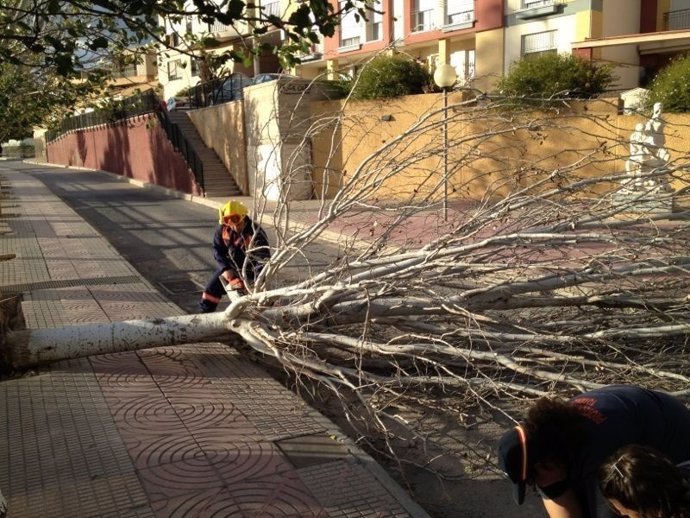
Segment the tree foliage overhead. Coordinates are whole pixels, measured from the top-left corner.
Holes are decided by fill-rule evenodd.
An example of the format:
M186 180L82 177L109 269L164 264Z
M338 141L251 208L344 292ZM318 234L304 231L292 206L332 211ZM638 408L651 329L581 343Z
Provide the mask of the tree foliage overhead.
M254 36L260 37L272 28L283 30L288 42L272 49L286 61L294 61L299 50L325 36L333 36L340 19L340 11L334 9L327 0L311 0L307 3L297 2L281 16L272 14L248 1L240 0L57 0L6 0L0 14L0 62L25 63L28 56L42 56L44 66L54 67L60 74L69 74L80 69L102 52L135 48L151 42L165 45L160 19L178 22L188 16L196 17L205 23L219 22L228 26L246 22L250 28L248 48ZM356 11L357 16L365 16L372 7L363 0L348 0L340 5L343 11ZM257 52L266 48L262 42L262 49L252 49ZM230 58L237 59L242 57L234 54Z
M271 49L286 62L294 62L300 50L324 36L332 36L340 19L340 13L326 0L312 0L308 3L296 2L279 17L247 0L5 0L0 11L0 65L9 75L0 86L0 97L13 100L0 107L0 114L6 122L4 133L11 136L24 135L32 124L45 123L45 116L72 107L78 99L83 102L87 96L102 89L109 72L115 67L134 63L153 47L170 48L171 43L165 39L164 23L181 23L190 16L208 24L217 23L249 27L243 51L232 49L220 54L208 51L218 43L208 35L184 35L184 51L190 54L199 62L202 75L208 80L229 60L237 61L251 59L251 54L268 51L269 43L255 44L255 36L259 38L271 28L283 30L287 41ZM364 16L371 7L363 0L349 0L340 6L345 10L355 10L358 16ZM33 91L42 93L26 95Z
M509 72L499 83L498 88L503 94L511 96L520 96L537 100L559 97L590 98L602 93L614 80L611 70L611 66L598 64L569 54L547 53L532 57L527 56L514 63Z
M45 125L59 121L61 115L78 101L93 92L94 85L84 82L74 83L64 77L26 65L20 65L9 63L0 63L0 142L4 142L10 139L21 139L32 135L34 126Z
M651 84L647 100L649 105L659 102L663 104L665 111L671 112L682 113L690 111L690 56L686 55L681 55L673 60L659 72Z

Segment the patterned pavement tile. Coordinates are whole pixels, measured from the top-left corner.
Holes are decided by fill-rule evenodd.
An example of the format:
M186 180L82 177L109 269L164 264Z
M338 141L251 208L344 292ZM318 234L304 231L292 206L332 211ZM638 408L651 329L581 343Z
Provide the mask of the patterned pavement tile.
M136 436L125 436L123 439L129 455L138 470L156 467L168 464L195 459L203 458L204 454L198 445L190 437L187 432L178 434L152 434Z
M147 494L151 502L165 500L190 493L197 493L206 489L223 487L223 482L212 464L203 456L177 460L143 469L139 469L138 473Z
M111 354L55 363L34 376L0 382L0 434L7 439L0 443L0 486L10 499L10 518L48 516L90 518L255 517L266 518L411 516L362 462L362 454L348 455L354 447L334 448L327 440L334 425L227 344L210 343ZM102 236L31 176L17 172L12 181L19 196L15 217L0 221L10 233L0 238L0 253L16 253L16 259L2 264L0 286L13 286L24 295L23 309L30 327L41 328L179 314L180 309L168 302L126 262ZM142 225L141 231L178 245L179 231ZM133 213L112 207L111 216L132 225L141 225ZM75 189L93 189L77 182L68 184ZM316 452L307 462L291 462Z

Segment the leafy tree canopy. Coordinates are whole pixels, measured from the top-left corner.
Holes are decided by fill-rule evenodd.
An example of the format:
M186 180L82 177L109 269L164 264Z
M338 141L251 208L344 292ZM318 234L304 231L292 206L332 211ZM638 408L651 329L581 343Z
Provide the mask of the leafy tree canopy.
M21 139L32 135L32 127L59 121L61 115L78 101L94 91L94 84L87 82L78 82L70 81L62 76L48 73L44 70L38 71L29 65L24 64L20 65L5 62L0 64L0 142L5 142L10 139Z
M300 52L323 37L333 35L343 11L354 11L357 18L364 16L376 6L375 0L349 0L340 3L340 12L326 0L295 1L278 16L248 0L4 0L0 9L0 64L5 78L0 86L0 99L12 99L0 107L0 115L4 119L2 135L23 136L32 124L45 123L47 116L68 108L89 94L104 87L104 82L112 68L136 62L141 55L155 47L159 50L171 47L172 43L165 39L165 23L182 25L191 18L207 24L219 23L247 27L243 50L232 49L222 53L211 51L219 44L208 34L182 34L184 45L182 50L196 58L205 81L211 79L230 60L247 64L255 54L273 51L286 64L296 63ZM281 29L286 40L274 46L260 38L271 29Z

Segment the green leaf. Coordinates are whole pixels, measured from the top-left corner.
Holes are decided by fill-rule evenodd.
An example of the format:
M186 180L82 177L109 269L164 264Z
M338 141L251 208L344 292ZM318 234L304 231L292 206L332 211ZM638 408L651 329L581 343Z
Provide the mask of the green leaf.
M236 20L241 19L245 9L246 5L244 1L240 0L229 0L228 6L226 10L226 14L231 18L231 22L226 23L231 23Z
M310 16L311 12L309 8L304 4L303 4L289 16L288 23L289 23L295 26L298 31L310 28L314 23Z
M89 44L89 48L92 50L104 49L108 47L109 42L107 38L100 36L95 39Z

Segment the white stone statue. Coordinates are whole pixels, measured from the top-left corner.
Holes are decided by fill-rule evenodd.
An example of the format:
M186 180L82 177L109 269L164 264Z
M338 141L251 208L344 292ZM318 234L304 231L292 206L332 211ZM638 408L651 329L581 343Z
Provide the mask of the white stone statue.
M662 104L655 102L651 118L645 123L638 123L630 136L629 155L624 168L628 174L634 177L623 182L627 184L631 182L636 186L643 186L649 188L668 183L660 178L653 178L641 179L640 176L656 171L667 166L670 160L670 154L665 147L664 123L661 118Z

